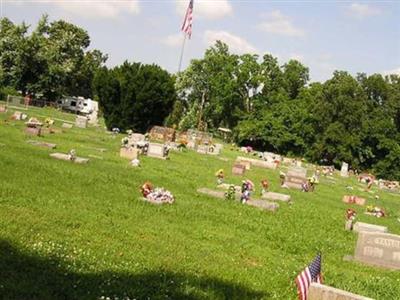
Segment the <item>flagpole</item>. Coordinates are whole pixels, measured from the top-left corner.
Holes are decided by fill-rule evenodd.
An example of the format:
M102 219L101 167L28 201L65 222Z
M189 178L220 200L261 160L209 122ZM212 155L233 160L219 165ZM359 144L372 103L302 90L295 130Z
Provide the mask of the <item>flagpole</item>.
M184 35L181 51L180 58L179 62L178 73L180 73L182 64L183 57L184 51L187 35L185 32Z

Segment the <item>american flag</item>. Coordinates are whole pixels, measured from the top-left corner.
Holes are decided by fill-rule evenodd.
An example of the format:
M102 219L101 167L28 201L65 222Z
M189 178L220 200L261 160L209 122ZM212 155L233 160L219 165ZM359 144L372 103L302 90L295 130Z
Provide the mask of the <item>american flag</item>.
M181 29L189 38L190 39L192 34L192 30L193 12L193 0L190 0L189 6L188 6L183 24Z
M318 254L315 259L311 262L311 264L304 269L296 278L295 282L296 282L299 298L301 300L307 300L308 293L309 287L312 281L313 282L322 283L321 266L321 254Z

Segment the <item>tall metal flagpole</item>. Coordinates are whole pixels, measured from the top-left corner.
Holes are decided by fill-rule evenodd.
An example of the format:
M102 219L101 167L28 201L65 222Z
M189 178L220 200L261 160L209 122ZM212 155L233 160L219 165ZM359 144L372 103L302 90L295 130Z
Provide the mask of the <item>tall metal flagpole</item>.
M180 73L182 64L183 57L185 45L187 37L187 35L185 31L184 35L181 51L180 59L179 62L178 73Z

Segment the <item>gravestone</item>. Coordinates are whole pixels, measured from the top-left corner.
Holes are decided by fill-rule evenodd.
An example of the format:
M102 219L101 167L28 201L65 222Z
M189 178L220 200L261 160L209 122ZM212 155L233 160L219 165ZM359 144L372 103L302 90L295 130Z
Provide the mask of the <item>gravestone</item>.
M220 184L216 187L223 189L228 190L232 184L224 183ZM241 186L234 185L235 190L237 193L241 193Z
M307 174L307 169L300 167L290 167L285 177L284 184L290 188L293 188L301 190L304 183L308 181L306 176Z
M352 195L354 196L344 195L342 199L343 202L349 204L356 204L362 206L364 206L366 201L366 199L356 196Z
M90 159L77 157L73 160L71 160L69 155L68 154L58 153L53 153L49 155L51 156L50 157L61 160L70 161L74 163L81 164L87 163L89 160Z
M138 157L138 149L134 148L128 148L122 147L120 150L120 157L129 159L130 160L137 159Z
M197 148L197 153L203 154L207 154L208 150L208 146L204 145L199 145Z
M236 163L240 164L245 166L246 170L250 170L251 168L251 163L249 161L245 160L238 160Z
M52 149L56 148L56 144L55 144L44 142L29 140L28 139L27 143L37 146L45 147L48 148Z
M28 135L36 136L40 136L41 134L41 128L39 127L26 127L25 129L25 133Z
M271 162L255 159L244 157L239 156L236 160L241 162L246 161L250 163L252 165L258 167L264 168L271 169L275 170L277 168L277 164L273 162Z
M358 238L354 258L358 261L362 262L366 264L371 265L382 267L390 269L400 270L400 236L392 234L376 232L367 232L363 231L358 234Z
M339 289L313 282L310 286L309 288L308 295L307 299L310 300L373 300L373 299L362 296L345 291Z
M340 173L341 177L347 177L349 176L348 171L348 169L349 165L347 163L343 162L342 163L341 171Z
M195 149L196 147L195 141L191 140L187 143L187 148L190 149Z
M87 126L88 120L86 116L77 116L75 122L76 127L81 128L86 128Z
M367 231L368 232L376 232L387 233L388 231L387 227L371 224L360 222L356 222L353 227L353 230L357 232Z
M260 209L270 211L275 212L278 210L279 206L280 205L274 202L270 202L263 200L249 200L245 202L247 203L246 204L250 206L256 207Z
M245 166L241 164L235 163L232 168L232 173L233 175L237 175L240 176L245 174L246 167Z
M22 117L23 113L19 111L15 111L13 115L11 117L12 119L17 120L22 120Z
M165 148L164 144L153 143L149 143L147 152L147 156L162 159L167 159L166 155L165 157L164 146Z
M213 197L223 199L225 199L225 192L221 191L216 191L211 189L205 188L200 188L196 191L199 193L207 195Z
M129 140L129 144L136 144L138 142L145 141L145 136L142 134L138 133L134 133L130 135Z
M291 196L289 195L278 193L270 192L266 192L262 194L262 199L265 199L275 201L290 202Z
M63 123L61 127L66 129L70 129L74 126L72 124L68 123Z
M7 107L4 105L0 105L0 113L6 113L7 111Z

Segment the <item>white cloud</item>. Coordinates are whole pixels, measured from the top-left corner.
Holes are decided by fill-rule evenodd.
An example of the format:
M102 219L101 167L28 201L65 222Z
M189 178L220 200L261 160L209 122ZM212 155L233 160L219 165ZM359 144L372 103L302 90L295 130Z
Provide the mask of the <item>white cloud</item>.
M139 0L105 0L101 1L97 0L42 0L33 1L29 0L15 0L14 3L17 4L22 4L25 2L33 2L39 4L48 4L61 9L64 11L73 15L76 15L87 18L117 18L123 13L138 14L140 11Z
M352 3L348 8L350 14L355 17L361 19L367 17L381 14L381 11L377 8L367 4L356 3Z
M204 41L208 46L214 44L218 40L225 42L229 47L231 51L238 54L249 53L257 53L258 51L254 46L244 39L240 37L230 33L226 31L217 31L207 30L204 34Z
M390 75L395 74L400 76L400 67L390 70L384 71L381 73L384 75Z
M258 28L263 31L275 34L288 36L299 37L304 36L305 34L304 30L295 26L289 17L284 15L278 10L275 10L265 15L266 20L262 22L258 25Z
M212 1L208 0L195 0L193 8L193 19L200 18L215 19L219 19L232 14L233 12L232 6L228 0L216 0ZM175 0L177 13L183 18L187 9L189 1L187 0Z
M179 47L182 45L183 39L183 34L179 33L177 34L175 34L169 35L161 40L161 44L162 43L170 47Z

